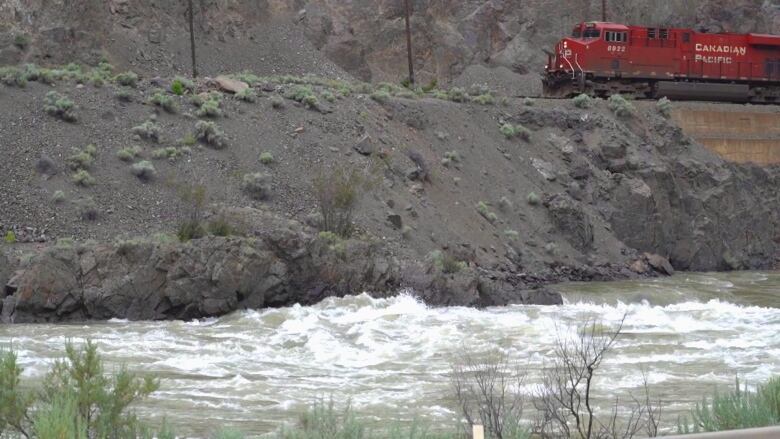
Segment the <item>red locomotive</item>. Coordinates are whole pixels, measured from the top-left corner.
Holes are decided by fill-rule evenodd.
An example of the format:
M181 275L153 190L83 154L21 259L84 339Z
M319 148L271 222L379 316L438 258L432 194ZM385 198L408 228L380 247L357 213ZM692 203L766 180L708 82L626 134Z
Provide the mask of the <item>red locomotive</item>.
M656 98L718 100L745 102L780 103L780 36L759 34L701 33L689 29L641 27L602 22L585 22L576 26L571 37L565 38L558 43L553 54L548 52L548 62L543 82L545 95L552 97L569 97L582 93L603 97L618 93L639 98Z

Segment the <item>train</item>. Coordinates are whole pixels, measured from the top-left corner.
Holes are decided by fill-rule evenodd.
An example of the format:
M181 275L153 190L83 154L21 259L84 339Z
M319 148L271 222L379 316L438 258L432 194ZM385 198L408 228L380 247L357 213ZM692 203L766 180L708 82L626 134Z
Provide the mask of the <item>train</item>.
M575 26L571 35L559 41L552 52L547 51L548 59L543 78L543 94L547 97L571 97L581 94L603 97L619 94L639 99L648 98L656 99L664 97L675 100L705 100L780 104L780 35L723 33L705 33L683 28L645 27L606 22L582 22Z

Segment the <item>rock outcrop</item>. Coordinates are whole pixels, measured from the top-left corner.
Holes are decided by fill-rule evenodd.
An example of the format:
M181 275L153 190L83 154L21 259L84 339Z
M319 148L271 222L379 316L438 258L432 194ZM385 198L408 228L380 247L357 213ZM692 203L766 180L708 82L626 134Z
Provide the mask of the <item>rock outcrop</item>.
M8 263L0 265L0 280L5 287L0 309L1 323L15 323L102 320L117 318L136 320L192 319L223 315L236 310L314 304L327 297L347 295L365 291L379 297L398 293L402 287L409 288L428 304L439 306L459 305L464 306L505 305L509 303L550 304L561 303L560 294L550 291L543 293L516 291L507 283L489 282L474 270L465 269L453 275L411 263L406 268L378 242L369 240L338 240L329 235L317 236L293 222L292 227L276 227L255 237L208 237L183 243L148 240L123 241L111 244L58 244L45 249L23 264L8 281ZM245 219L268 219L268 215L249 209L239 209L231 213Z

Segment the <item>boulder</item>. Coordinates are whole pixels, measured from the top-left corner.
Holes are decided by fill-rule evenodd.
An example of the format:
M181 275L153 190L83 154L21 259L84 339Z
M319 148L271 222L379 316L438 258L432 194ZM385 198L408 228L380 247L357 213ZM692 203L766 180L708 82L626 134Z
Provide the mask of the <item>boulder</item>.
M664 257L657 254L644 253L643 257L652 268L658 272L669 276L673 275L675 271L668 259Z
M353 147L354 150L360 154L365 156L369 156L375 152L375 146L370 136L365 134Z
M592 247L594 239L593 227L589 216L579 203L566 195L560 194L553 197L547 204L549 214L553 224L560 233L565 236L571 245L575 248L584 252L589 251Z
M242 81L236 80L223 75L215 77L215 82L221 90L226 91L232 93L236 93L240 92L249 88L248 84Z

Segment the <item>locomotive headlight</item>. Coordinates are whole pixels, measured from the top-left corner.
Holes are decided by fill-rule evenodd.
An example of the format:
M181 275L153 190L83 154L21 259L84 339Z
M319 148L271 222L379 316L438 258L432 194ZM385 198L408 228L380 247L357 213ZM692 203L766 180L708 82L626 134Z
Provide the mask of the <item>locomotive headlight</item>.
M564 41L563 43L563 47L566 48L568 47L568 45L567 41Z
M562 64L558 66L560 67L558 68L563 69L563 65Z

